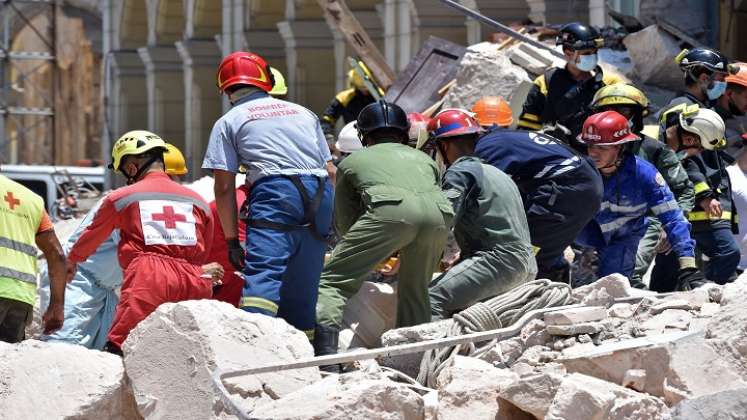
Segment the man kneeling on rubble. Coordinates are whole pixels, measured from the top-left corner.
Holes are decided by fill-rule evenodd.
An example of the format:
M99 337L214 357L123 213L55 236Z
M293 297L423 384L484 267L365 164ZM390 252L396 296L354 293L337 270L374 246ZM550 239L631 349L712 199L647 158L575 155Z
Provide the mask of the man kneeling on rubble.
M516 185L508 175L493 166L484 163L474 155L476 144L482 130L478 122L465 111L452 109L440 112L429 124L429 130L434 138L437 152L448 168L442 180L442 187L455 210L454 234L461 251L459 262L430 284L430 293L432 319L443 319L480 301L499 295L522 283L533 280L538 272L531 243L529 230L521 196Z
M626 117L614 111L606 111L589 116L584 123L582 132L577 139L588 146L588 152L604 178L604 195L600 210L592 221L582 230L577 239L578 244L593 248L598 252L600 263L597 275L601 277L614 273L619 273L629 277L634 269L637 247L645 231L645 215L649 210L661 221L674 253L679 257L679 270L678 281L682 290L695 287L703 282L703 276L695 266L694 243L689 234L690 225L662 176L653 165L633 155L627 144L641 139L631 132Z
M121 355L121 346L132 329L163 303L208 298L212 295L212 281L201 277L202 273L201 264L205 263L210 251L213 223L209 207L197 193L171 180L165 172L164 154L167 150L166 144L158 135L145 131L132 131L123 135L113 146L111 168L127 176L128 186L114 191L104 198L93 220L70 250L68 257L67 279L71 282L77 270L77 265L84 262L111 234L114 229L119 229L121 238L119 242L117 255L124 274L121 296L109 334L105 350Z

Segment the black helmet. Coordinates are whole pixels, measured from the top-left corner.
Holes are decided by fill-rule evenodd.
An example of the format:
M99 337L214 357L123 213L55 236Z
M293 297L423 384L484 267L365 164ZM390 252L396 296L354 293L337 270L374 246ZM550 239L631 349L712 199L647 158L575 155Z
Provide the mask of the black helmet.
M402 108L395 104L387 102L383 100L379 100L364 107L358 115L356 126L361 138L366 135L378 129L389 128L400 130L407 135L409 128L409 122L406 114Z
M576 22L575 22L564 25L561 29L556 39L556 45L561 45L572 50L581 50L595 48L601 48L604 44L604 40L595 28Z
M729 64L728 58L719 51L705 47L698 47L691 50L684 49L675 57L675 61L679 64L680 69L685 72L690 72L699 67L704 68L713 73L734 73L738 70Z

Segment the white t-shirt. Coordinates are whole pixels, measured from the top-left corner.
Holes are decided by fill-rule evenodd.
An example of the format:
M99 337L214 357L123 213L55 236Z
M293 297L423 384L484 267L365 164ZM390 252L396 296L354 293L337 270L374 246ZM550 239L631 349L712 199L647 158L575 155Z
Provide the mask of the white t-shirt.
M736 165L727 166L727 171L731 182L733 198L736 209L738 215L746 217L745 223L739 223L739 233L735 235L735 239L740 249L741 256L738 268L742 270L747 269L747 175Z
M252 183L265 176L301 174L327 176L326 162L332 159L317 116L307 109L297 104L276 99L264 93L255 93L239 100L227 113L216 122L213 128L202 167L206 169L218 169L236 173L241 163L248 167L247 182Z

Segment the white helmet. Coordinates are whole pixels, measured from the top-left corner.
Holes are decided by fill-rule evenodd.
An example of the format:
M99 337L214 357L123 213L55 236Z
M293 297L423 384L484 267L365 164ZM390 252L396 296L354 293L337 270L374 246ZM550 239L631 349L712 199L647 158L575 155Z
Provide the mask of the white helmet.
M352 121L343 127L338 136L335 146L341 153L351 153L364 148L358 135L358 131L355 125L357 121Z
M725 124L723 120L715 111L705 108L698 108L696 112L689 112L686 110L680 113L679 119L682 129L699 136L703 148L707 150L713 150L722 148L726 145L725 134Z

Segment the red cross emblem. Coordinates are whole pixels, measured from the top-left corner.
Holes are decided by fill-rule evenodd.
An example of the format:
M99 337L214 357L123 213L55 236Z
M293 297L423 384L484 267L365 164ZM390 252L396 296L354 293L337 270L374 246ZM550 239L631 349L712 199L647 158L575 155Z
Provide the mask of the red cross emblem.
M163 213L151 215L154 221L164 221L167 229L176 229L176 222L186 222L187 219L185 215L181 214L175 214L173 206L163 206Z
M14 210L15 206L20 205L20 200L15 198L12 193L9 190L3 200L7 202L10 209Z

